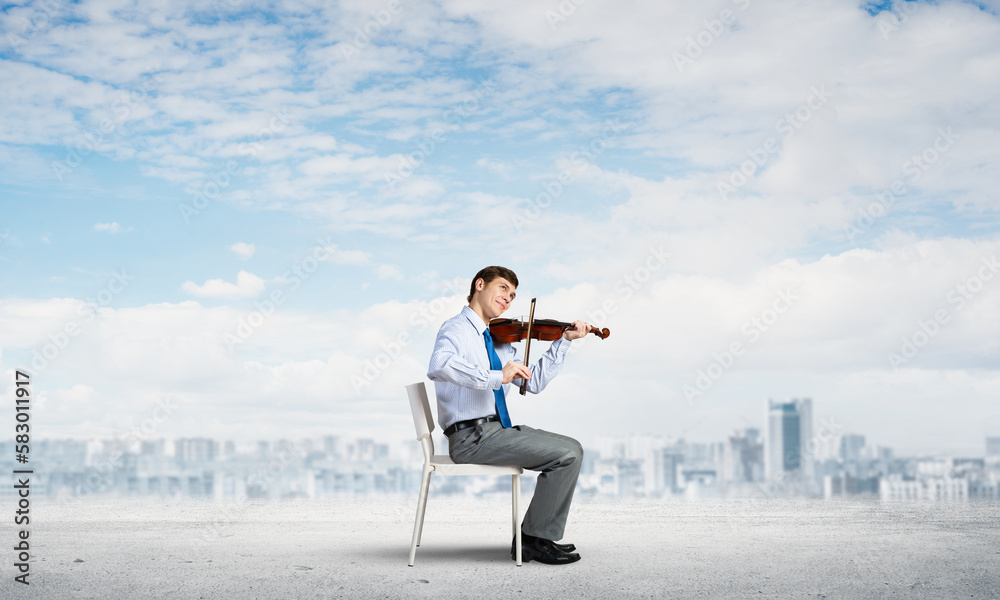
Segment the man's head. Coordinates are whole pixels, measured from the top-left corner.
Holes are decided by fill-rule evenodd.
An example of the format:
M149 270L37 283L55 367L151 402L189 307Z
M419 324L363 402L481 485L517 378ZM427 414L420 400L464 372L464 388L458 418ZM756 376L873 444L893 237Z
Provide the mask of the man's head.
M504 312L515 297L515 290L519 282L513 271L504 267L496 266L489 266L479 271L473 279L468 298L470 305L487 323Z

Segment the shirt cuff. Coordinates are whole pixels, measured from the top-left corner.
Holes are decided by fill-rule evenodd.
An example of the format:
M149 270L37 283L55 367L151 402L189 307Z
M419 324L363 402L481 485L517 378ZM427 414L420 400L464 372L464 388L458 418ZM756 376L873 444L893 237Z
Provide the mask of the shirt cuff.
M501 389L502 385L502 381L503 377L502 370L489 370L488 389L494 390Z
M552 344L555 348L555 358L558 364L562 363L569 348L571 343L571 341L561 337Z

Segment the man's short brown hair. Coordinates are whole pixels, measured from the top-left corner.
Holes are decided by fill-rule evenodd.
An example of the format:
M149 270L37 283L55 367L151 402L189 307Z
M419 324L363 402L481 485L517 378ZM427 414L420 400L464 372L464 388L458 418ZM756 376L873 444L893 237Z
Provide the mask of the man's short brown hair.
M498 266L488 266L479 271L472 280L470 291L467 301L471 302L475 292L476 283L479 279L483 279L486 286L497 278L502 278L507 280L516 288L518 285L518 279L514 272L504 267Z

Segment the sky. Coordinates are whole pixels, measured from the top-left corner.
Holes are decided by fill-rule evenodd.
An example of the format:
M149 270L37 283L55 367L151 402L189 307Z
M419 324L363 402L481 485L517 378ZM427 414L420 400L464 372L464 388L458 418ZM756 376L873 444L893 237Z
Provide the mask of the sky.
M998 111L1000 92L999 3L715 0L707 2L510 1L216 2L86 0L5 3L0 20L0 352L1 390L11 432L16 370L31 374L33 437L150 439L204 436L242 441L335 435L405 441L414 435L403 386L423 379L439 324L461 311L473 275L485 265L507 265L521 282L509 316L527 315L530 298L537 298L536 317L586 321L611 330L610 338L574 341L561 374L541 394L507 401L514 421L571 435L591 446L599 436L643 434L716 442L744 427L763 427L766 402L812 397L815 432L856 434L901 453L982 455L984 434L1000 435L1000 228Z

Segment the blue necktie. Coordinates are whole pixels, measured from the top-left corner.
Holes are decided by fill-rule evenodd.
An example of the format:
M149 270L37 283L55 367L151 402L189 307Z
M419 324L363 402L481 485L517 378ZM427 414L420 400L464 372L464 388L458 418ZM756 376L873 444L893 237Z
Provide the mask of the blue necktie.
M504 428L511 428L511 423L506 405L503 387L494 390L495 402L497 413L500 417L501 423ZM488 327L484 332L485 344L487 349L491 367L494 370L502 370L502 364L494 348L493 341Z

